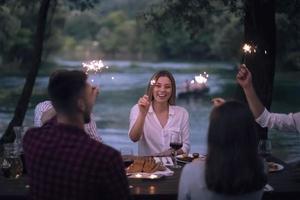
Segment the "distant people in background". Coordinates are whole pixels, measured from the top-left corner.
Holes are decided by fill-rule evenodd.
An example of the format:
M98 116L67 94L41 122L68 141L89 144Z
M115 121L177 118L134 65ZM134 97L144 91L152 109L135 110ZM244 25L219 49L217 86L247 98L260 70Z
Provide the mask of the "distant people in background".
M254 124L255 124L253 116L247 106L237 101L229 101L218 106L214 107L210 115L210 122L208 132L208 149L206 161L196 160L184 166L180 179L178 200L195 200L220 199L229 200L233 199L238 200L256 200L261 199L263 192L263 188L267 181L267 176L264 171L264 164L258 153L257 147L258 143L258 137L255 133Z
M172 74L167 71L159 71L153 75L148 83L147 94L143 96L139 99L137 104L132 107L130 114L130 118L129 137L134 142L138 142L138 155L145 155L170 156L174 150L170 148L170 140L171 134L181 134L183 143L183 147L176 152L179 154L188 153L190 149L190 144L189 137L190 133L189 114L183 107L175 106L176 94L176 89L175 80Z
M247 99L250 108L258 124L263 127L273 128L281 131L292 132L296 132L300 133L300 112L287 114L271 113L265 108L259 99L254 89L252 82L252 76L250 72L245 65L241 65L237 74L236 78L238 82L243 89Z
M55 109L54 109L52 104L51 101L44 101L39 103L38 103L35 108L34 119L34 126L39 127L40 127L51 120L56 121L55 115L56 115ZM98 135L97 128L96 124L94 120L93 114L91 114L91 120L89 123L85 124L84 128L87 134L92 138L100 142L102 142L102 140L101 136Z
M23 146L30 187L30 199L37 200L52 200L57 199L76 200L97 199L118 200L129 199L129 194L128 181L125 173L124 166L120 153L114 149L89 137L84 130L84 124L90 122L90 115L97 96L99 92L97 88L90 85L87 81L87 75L81 71L73 71L61 70L53 73L50 77L48 88L50 99L56 112L56 123L46 123L41 127L29 129L23 138Z

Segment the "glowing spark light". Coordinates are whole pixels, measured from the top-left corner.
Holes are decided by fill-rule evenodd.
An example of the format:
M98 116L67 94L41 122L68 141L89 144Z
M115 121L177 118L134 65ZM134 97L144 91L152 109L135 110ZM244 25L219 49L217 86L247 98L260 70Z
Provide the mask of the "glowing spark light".
M156 81L154 79L150 81L150 85L152 86L155 85Z
M257 47L256 46L252 46L246 43L245 43L242 48L245 54L247 54L256 53L256 49Z
M84 68L86 73L92 72L97 73L97 72L101 72L104 67L107 69L108 69L108 66L104 66L103 62L102 61L102 60L94 60L88 63L82 63L83 68Z
M198 75L200 76L195 76L195 81L200 84L205 84L207 81L209 76L205 71L203 75L201 74Z
M248 54L256 53L257 51L257 46L253 46L249 44L245 43L242 48L243 52L242 61L240 62L245 63L246 57L247 53Z
M109 67L104 65L102 61L103 60L93 60L89 62L83 62L82 65L85 72L88 76L88 81L91 85L96 86L98 87L100 84L100 75L103 70L104 69L108 69ZM114 80L115 78L113 77L110 79Z

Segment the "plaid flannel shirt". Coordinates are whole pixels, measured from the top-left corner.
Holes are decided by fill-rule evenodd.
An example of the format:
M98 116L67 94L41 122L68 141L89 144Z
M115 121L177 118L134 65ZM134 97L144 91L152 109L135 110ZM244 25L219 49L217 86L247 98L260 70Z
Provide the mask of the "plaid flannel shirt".
M82 130L76 127L57 123L55 124L47 123L39 128L33 128L27 131L23 140L23 145L26 165L28 172L30 188L30 196L32 200L88 200L97 199L118 200L129 199L128 181L126 176L122 159L119 152L108 146L92 139Z

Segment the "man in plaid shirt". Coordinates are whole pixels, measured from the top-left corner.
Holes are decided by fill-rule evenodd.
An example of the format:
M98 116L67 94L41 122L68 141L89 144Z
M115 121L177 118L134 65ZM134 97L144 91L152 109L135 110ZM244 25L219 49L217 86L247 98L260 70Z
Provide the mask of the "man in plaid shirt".
M29 129L23 138L23 145L30 186L30 198L36 200L80 200L99 199L118 200L129 199L128 181L126 176L122 159L119 152L108 146L93 139L86 134L84 130L84 124L90 122L90 114L99 90L86 82L87 78L86 74L80 71L69 71L63 70L55 72L51 75L48 88L49 95L57 114L57 123L46 123L42 127Z

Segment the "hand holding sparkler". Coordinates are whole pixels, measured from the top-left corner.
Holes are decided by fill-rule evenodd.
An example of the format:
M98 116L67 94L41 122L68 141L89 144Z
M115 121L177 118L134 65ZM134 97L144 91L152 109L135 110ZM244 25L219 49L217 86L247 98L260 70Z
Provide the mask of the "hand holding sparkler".
M140 112L142 115L146 116L148 111L151 104L151 102L148 96L149 95L145 95L138 100L138 105Z
M238 83L239 83L242 88L247 88L252 87L252 77L251 73L246 66L246 65L243 64L239 66L239 70L236 76L236 79Z

